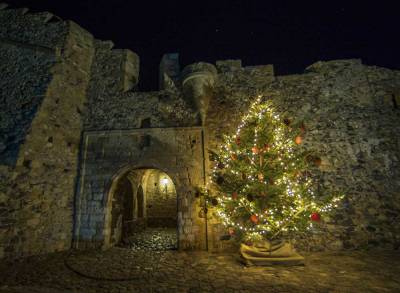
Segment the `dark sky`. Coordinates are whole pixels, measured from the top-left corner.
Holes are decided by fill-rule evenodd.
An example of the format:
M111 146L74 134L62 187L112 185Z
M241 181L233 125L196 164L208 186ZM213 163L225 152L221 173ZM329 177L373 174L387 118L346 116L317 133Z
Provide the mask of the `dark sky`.
M198 61L214 62L223 59L242 59L243 65L274 64L277 74L301 73L305 67L319 60L328 60L346 58L361 58L365 64L382 66L400 70L399 9L387 1L348 1L344 4L339 1L287 1L215 0L211 2L190 0L177 2L165 0L154 1L116 0L7 0L12 7L28 7L35 11L50 11L65 19L71 19L92 33L96 38L113 41L116 48L128 48L136 52L141 57L141 80L140 85L142 90L157 89L158 67L162 54L168 52L179 52L182 66Z

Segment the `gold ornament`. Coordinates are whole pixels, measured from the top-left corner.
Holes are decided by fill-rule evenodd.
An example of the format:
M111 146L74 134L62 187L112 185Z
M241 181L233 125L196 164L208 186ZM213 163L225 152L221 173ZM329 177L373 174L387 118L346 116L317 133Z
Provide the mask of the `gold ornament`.
M298 145L302 143L303 138L300 136L296 136L295 139L295 143Z

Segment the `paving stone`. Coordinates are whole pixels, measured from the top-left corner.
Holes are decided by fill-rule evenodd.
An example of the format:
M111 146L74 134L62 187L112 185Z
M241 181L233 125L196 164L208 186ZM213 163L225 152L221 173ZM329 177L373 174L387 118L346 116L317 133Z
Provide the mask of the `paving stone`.
M0 292L169 292L335 292L400 292L400 284L398 277L400 270L400 251L376 251L358 252L350 251L338 253L324 252L306 254L306 265L301 267L245 267L237 260L234 254L217 255L205 252L192 253L167 250L134 250L128 247L124 248L119 247L103 251L80 251L64 252L0 262Z
M124 240L120 246L127 247L135 251L152 251L177 250L177 232L176 228L147 228L146 230L135 233L131 236Z

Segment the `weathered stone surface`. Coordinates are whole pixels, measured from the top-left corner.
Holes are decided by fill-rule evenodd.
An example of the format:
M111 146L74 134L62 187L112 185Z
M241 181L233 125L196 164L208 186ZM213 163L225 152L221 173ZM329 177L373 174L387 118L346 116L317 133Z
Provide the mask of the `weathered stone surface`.
M146 228L148 229L138 232L134 233L129 237L123 240L123 242L117 246L123 247L135 251L158 251L175 250L178 248L177 229L175 228Z
M240 118L256 95L260 94L273 100L278 110L285 116L295 121L304 121L306 128L303 147L321 158L321 165L312 170L313 177L322 188L341 190L345 195L345 200L331 219L326 219L329 230L324 224L315 229L313 236L297 243L304 249L334 249L375 246L398 247L400 227L396 219L399 212L399 149L398 134L400 130L398 121L400 114L392 98L384 104L384 96L395 97L400 87L399 72L363 65L360 60L337 60L339 61L319 62L307 68L307 73L300 75L278 76L274 79L261 78L265 82L255 82L254 75L250 78L244 69L237 66L230 70L226 67L219 73L216 98L211 101L208 122L210 148L214 148L221 140L222 133L232 133L239 122ZM253 74L260 75L266 74L255 69Z
M217 71L214 65L208 63L200 62L198 63L192 64L185 67L182 73L182 88L184 94L192 104L194 109L198 111L200 116L202 125L205 125L206 117L210 100L212 98L214 85L216 81L217 75Z
M86 132L83 138L84 142L81 175L79 186L79 195L77 199L75 234L75 247L82 248L82 242L90 242L96 239L103 241L102 246L106 247L115 244L113 231L116 217L112 212L114 200L114 190L119 178L123 177L127 172L133 173L141 169L150 169L161 170L167 174L173 182L176 191L178 219L178 228L183 227L182 232L179 236L179 249L190 248L205 249L204 220L191 216L198 213L192 211L198 208L197 200L191 197L191 193L194 188L203 184L203 178L202 163L203 159L202 144L202 129L198 127L182 128L148 128L119 131L92 131ZM150 137L149 144L143 147L137 138L145 135ZM95 211L105 216L97 219L85 216ZM152 215L151 208L146 208L146 215L150 221ZM149 203L153 202L152 197L148 197ZM162 209L157 203L154 208ZM176 162L184 162L183 166ZM102 178L101 183L97 178ZM197 227L194 231L191 227ZM87 219L86 223L83 219Z
M115 234L109 218L113 207L107 196L116 177L139 167L160 169L173 179L177 191L179 247L186 248L221 250L235 249L235 243L220 240L226 231L211 210L205 215L194 195L195 187L202 186L211 165L207 153L221 142L223 134L232 133L251 102L259 95L272 99L280 113L296 122L305 122L306 130L302 147L313 152L320 161L311 172L321 188L341 190L346 198L332 217L324 221L307 236L299 236L296 245L303 250L314 250L380 247L397 249L400 244L400 158L399 122L400 72L373 66L367 66L357 59L318 62L308 67L304 74L276 76L272 65L243 67L240 60L217 61L216 65L197 63L180 73L177 65L172 71L161 69L167 76L159 92L137 92L139 57L129 50L113 49L113 42L97 40L73 22L61 20L49 13L31 13L26 9L0 11L0 257L28 255L55 251L70 248L73 238L80 248L100 247ZM116 224L121 214L113 205ZM208 235L204 227L208 222Z
M398 253L376 251L364 252L314 253L305 255L305 266L287 267L278 266L270 267L246 267L240 264L237 254L211 254L204 252L148 251L134 251L130 249L114 248L107 251L94 251L90 252L56 253L43 257L33 257L17 261L0 263L0 290L7 292L63 292L67 291L88 292L253 292L398 292L400 288L398 281L400 262Z
M0 11L0 29L2 39L0 47L1 71L6 73L0 80L5 91L1 91L1 142L7 146L1 155L2 178L5 178L3 190L7 198L7 213L1 213L0 244L4 256L17 256L35 254L67 249L71 244L74 186L78 161L78 154L82 124L80 111L86 99L85 94L89 79L89 71L93 53L92 36L72 22L47 23L38 15L23 14L13 10Z

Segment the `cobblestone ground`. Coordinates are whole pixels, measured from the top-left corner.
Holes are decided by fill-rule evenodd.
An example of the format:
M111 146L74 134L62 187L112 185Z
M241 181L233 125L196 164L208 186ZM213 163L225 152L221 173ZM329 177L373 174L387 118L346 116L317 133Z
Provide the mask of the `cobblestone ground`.
M146 251L156 251L173 250L177 248L177 228L148 228L143 231L135 233L131 236L124 240L124 243L121 243L120 247L125 247L137 251L141 250Z
M238 262L236 255L211 254L204 252L152 251L136 251L124 248L114 248L107 251L75 252L65 252L27 258L12 262L1 262L0 267L0 292L174 292L400 292L400 251L384 252L360 252L318 253L306 254L306 265L297 267L245 267Z

